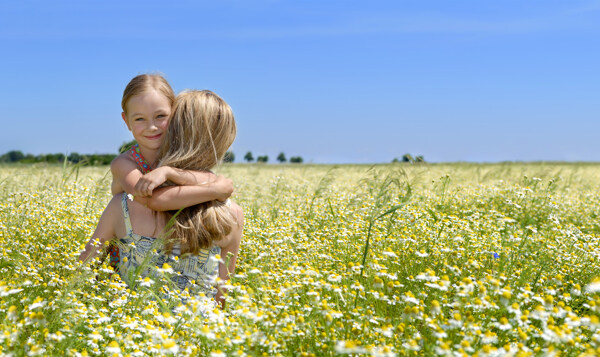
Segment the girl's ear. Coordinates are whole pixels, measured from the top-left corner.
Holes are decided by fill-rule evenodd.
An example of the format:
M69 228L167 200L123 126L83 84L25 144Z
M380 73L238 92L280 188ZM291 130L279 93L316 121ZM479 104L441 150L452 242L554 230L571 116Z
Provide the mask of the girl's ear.
M122 118L127 126L128 130L131 131L131 129L128 121L124 112L122 112Z

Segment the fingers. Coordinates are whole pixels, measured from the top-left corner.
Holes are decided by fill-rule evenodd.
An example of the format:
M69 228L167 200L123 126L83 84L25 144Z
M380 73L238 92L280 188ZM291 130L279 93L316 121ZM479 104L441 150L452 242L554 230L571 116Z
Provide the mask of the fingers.
M145 197L144 193L143 192L143 183L141 179L135 184L133 195L137 197Z
M142 190L146 198L147 197L151 197L152 195L152 191L153 191L151 187L152 183L153 182L145 182Z
M143 192L144 192L145 197L151 197L152 195L152 190L149 185L146 185L144 188Z
M152 195L153 188L154 184L151 182L143 178L141 178L137 183L134 189L134 196L145 197L151 197Z
M228 199L231 195L232 194L234 189L233 186L233 182L232 180L219 175L217 178L217 180L219 188L218 200L220 201L224 201Z

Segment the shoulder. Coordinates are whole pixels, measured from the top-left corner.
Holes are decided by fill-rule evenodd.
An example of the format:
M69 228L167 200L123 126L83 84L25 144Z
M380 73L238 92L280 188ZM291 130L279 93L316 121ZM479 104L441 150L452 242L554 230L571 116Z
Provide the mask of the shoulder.
M228 248L237 247L240 245L241 241L244 223L244 216L242 208L237 204L232 201L229 202L228 207L231 213L235 220L235 223L231 232L228 236L217 242L217 245L223 248Z
M243 227L244 221L244 215L243 210L239 205L232 201L229 201L229 206L232 213L236 219L238 224L238 227Z
M120 173L131 171L133 169L137 170L137 165L129 153L130 152L125 152L116 157L111 163L110 167L113 175Z
M128 150L127 152L122 153L113 159L111 163L111 168L117 166L115 167L132 164L136 164Z

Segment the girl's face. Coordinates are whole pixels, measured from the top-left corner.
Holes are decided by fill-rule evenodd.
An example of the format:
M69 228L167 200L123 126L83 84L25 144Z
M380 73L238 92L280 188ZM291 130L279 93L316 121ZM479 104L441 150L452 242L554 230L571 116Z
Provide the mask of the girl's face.
M169 100L161 93L153 89L149 89L148 91L131 97L126 105L127 114L122 113L122 116L128 128L132 133L141 148L154 151L159 149L171 115L171 106Z

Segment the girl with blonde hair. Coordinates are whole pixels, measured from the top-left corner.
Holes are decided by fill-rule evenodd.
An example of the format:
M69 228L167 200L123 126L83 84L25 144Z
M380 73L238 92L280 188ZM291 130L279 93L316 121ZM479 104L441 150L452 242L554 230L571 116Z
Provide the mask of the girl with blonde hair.
M127 85L124 91L121 104L123 111L121 115L124 121L137 143L127 151L115 158L111 164L111 170L113 177L111 188L113 195L123 192L131 194L138 198L145 198L143 203L156 210L162 211L172 209L177 209L198 203L216 199L224 201L231 195L233 188L231 181L215 175L209 172L193 172L163 168L158 172L177 185L190 186L177 188L152 186L153 179L140 180L157 166L160 156L159 150L167 134L166 130L170 119L175 101L175 94L166 79L161 74L142 74L133 78ZM182 206L181 201L188 204Z
M233 191L232 181L221 176L216 176L207 171L186 171L164 166L149 177L144 176L155 168L160 158L159 150L167 135L167 128L175 101L175 94L166 79L161 74L142 74L131 79L124 90L121 104L123 112L122 117L137 143L112 161L111 166L113 177L111 188L113 195L123 192L134 195L138 201L157 211L179 209L196 204L213 200L225 201ZM110 255L110 265L117 270L120 258L118 246L111 245L106 253ZM162 187L154 183L158 180L169 180L180 187Z
M235 268L243 227L243 213L241 208L229 200L223 202L216 200L190 206L178 212L157 213L138 200L128 200L126 193L114 195L103 213L92 237L79 257L83 262L99 255L96 245L114 241L121 251L121 260L119 264L119 274L128 284L133 285L130 273L140 266L156 246L158 231L166 238L151 260L155 266L162 267L166 263L173 270L172 281L179 292L186 290L204 294L223 304L222 291L215 288L215 281L228 279ZM236 136L236 125L232 111L225 101L212 91L186 91L177 97L164 139L159 149L161 160L158 168L145 175L141 186L162 185L168 178L165 172L172 170L193 170L207 173L221 161ZM174 222L173 229L165 229L169 220ZM229 262L225 263L220 257L227 257Z

